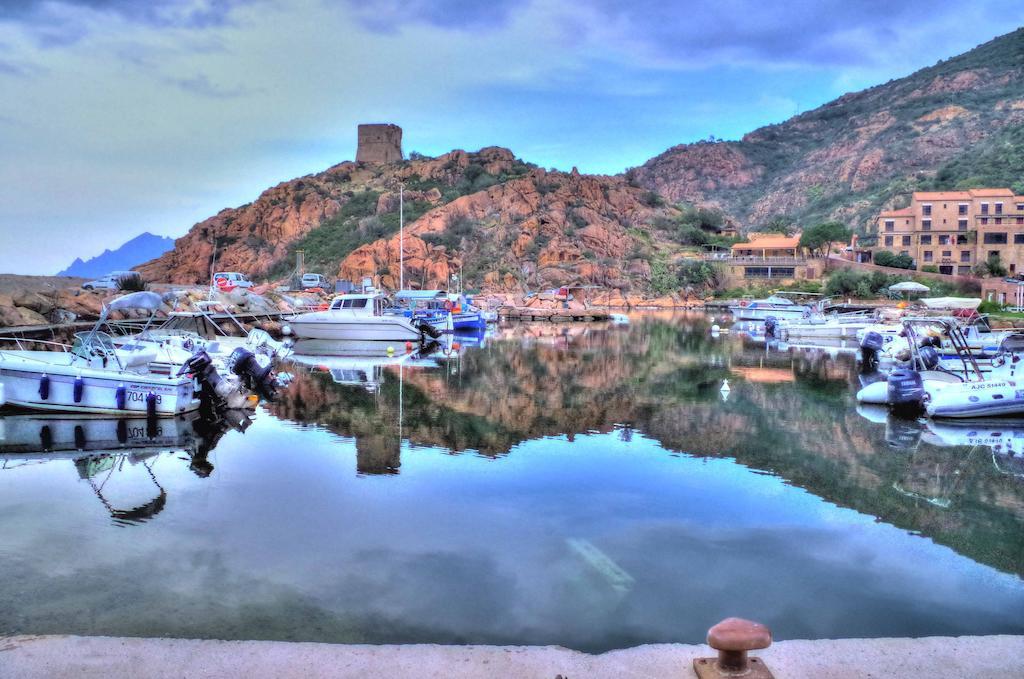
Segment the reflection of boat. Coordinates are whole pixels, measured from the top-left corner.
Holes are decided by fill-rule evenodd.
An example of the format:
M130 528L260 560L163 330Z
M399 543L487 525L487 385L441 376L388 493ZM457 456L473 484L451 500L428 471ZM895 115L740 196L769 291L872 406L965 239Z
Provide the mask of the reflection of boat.
M390 356L312 356L293 353L290 360L310 367L314 370L329 373L336 384L360 386L370 391L376 391L383 382L384 373L388 368L398 366L428 368L438 368L437 360L433 356L414 353L407 353Z
M987 418L978 420L957 420L927 421L927 431L924 440L929 443L940 446L983 446L991 448L995 452L1018 457L1024 455L1024 419L992 419Z
M439 333L425 321L385 312L388 307L386 298L379 294L349 294L336 297L327 310L300 314L287 319L294 336L303 339L394 342L422 341L425 333L433 337Z
M61 453L70 453L73 458L93 451L116 452L138 452L150 449L190 449L194 443L192 422L195 418L195 413L184 416L157 419L137 418L101 418L86 416L30 415L11 415L0 418L0 458L9 459L13 457L51 459Z

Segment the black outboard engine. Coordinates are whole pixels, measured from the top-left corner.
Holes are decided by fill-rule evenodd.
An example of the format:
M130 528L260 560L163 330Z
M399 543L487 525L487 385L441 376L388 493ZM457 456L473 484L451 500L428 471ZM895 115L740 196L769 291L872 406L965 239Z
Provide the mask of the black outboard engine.
M422 319L415 322L415 327L426 335L436 340L442 334L435 327L428 322Z
M176 375L180 376L189 372L196 377L201 388L200 399L206 405L220 404L223 400L217 392L217 387L223 380L213 365L212 360L205 351L199 351L183 364Z
M862 368L862 372L874 372L878 367L878 355L883 346L883 338L881 334L875 331L871 331L866 333L861 343Z
M774 339L778 338L778 333L779 331L777 318L773 316L767 316L764 325L764 330L766 338L770 338Z
M923 406L925 394L921 375L917 371L904 369L897 369L890 372L887 382L888 386L888 403L895 410L909 413L920 411Z
M918 369L923 370L933 370L937 368L939 364L939 355L935 347L929 344L919 348L918 353L920 359Z
M242 379L247 388L258 393L270 401L276 396L276 385L272 375L272 366L261 366L253 353L242 347L238 347L232 352L227 361L227 365L231 372Z

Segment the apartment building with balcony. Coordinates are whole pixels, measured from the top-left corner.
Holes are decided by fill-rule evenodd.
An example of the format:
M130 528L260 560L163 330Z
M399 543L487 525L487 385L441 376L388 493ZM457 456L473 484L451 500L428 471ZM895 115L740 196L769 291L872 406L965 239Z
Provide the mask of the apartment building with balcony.
M931 264L942 274L969 275L976 264L995 256L1011 274L1024 273L1024 196L1017 196L1008 188L982 188L960 191L914 192L909 207L881 212L876 221L878 240L872 251L886 250L911 256L919 270Z

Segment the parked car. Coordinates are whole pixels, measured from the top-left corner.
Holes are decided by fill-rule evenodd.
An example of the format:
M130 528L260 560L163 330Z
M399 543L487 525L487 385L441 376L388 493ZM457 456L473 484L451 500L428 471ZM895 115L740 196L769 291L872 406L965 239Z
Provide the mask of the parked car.
M331 285L325 276L315 273L307 273L302 275L300 283L300 288L303 290L318 288L325 290L331 290Z
M139 276L138 272L130 271L114 271L97 279L83 283L81 287L86 290L103 289L115 290L119 288L119 283L123 278L131 276Z
M213 277L214 284L219 288L251 288L254 284L244 274L237 272L216 272Z

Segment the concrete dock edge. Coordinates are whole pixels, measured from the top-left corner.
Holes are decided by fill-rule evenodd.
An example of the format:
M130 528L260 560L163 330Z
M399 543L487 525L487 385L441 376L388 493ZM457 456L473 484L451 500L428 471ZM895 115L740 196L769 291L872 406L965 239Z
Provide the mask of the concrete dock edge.
M0 636L0 677L106 679L153 677L242 677L256 679L275 677L371 677L441 679L514 677L556 679L658 677L693 678L692 658L715 655L704 645L656 644L592 655L557 647L405 645L340 645L320 643L263 641L232 641L72 636ZM972 677L1024 677L1024 636L971 636L910 639L856 639L778 642L756 655L762 658L777 679L800 678L829 679L926 677L933 679Z

